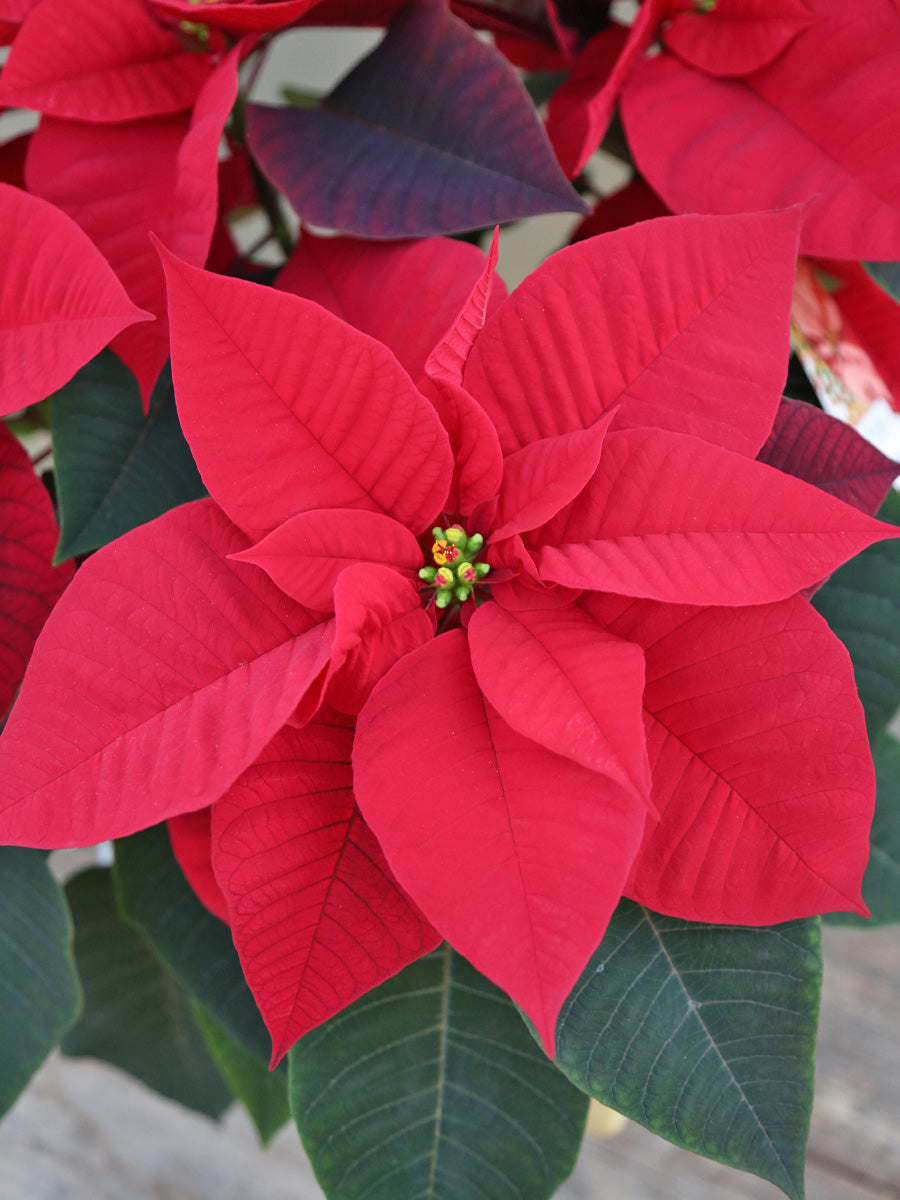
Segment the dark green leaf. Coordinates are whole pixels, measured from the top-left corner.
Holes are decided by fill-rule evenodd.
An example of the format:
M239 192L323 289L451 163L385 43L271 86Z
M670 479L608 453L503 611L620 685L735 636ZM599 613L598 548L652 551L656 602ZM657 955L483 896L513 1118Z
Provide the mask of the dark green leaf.
M877 798L871 834L871 853L862 887L863 898L871 911L871 917L867 919L851 913L829 913L825 919L829 924L868 927L900 921L900 742L891 732L886 732L874 743L873 752L877 782Z
M551 1195L572 1169L582 1136L588 1103L539 1050L507 997L446 946L410 966L307 1035L289 1052L291 1102L302 1140L329 1200L410 1200L414 1197L438 1197L442 1200L540 1200Z
M71 949L71 925L62 892L47 868L45 856L41 851L11 847L0 847L0 1024L0 1114L8 1110L52 1048L78 1016L81 997Z
M557 1026L557 1063L572 1080L598 1099L679 1146L766 1178L792 1197L803 1197L803 1163L812 1102L815 1041L822 965L819 920L797 921L770 928L744 928L698 924L657 915L629 901L620 903L604 939L563 1008Z
M140 934L119 917L109 870L96 867L74 877L65 888L75 924L75 956L85 996L83 1016L62 1041L63 1052L72 1056L93 1056L121 1068L164 1096L215 1118L231 1104L231 1094L214 1063L192 1015L188 999L176 981L167 974Z
M241 1047L205 1009L195 1003L192 1007L195 1018L202 1031L213 1058L236 1098L245 1106L258 1131L261 1140L265 1145L291 1117L287 1091L287 1064L284 1060L274 1071L270 1071L256 1058Z
M51 398L51 419L61 526L57 562L93 550L178 505L206 494L178 422L169 368L164 368L151 396L148 416L144 416L136 379L113 353L106 349L77 373L73 380Z
M235 1040L263 1063L268 1063L272 1044L242 971L228 927L208 911L196 897L173 857L166 828L157 826L117 842L114 876L117 897L122 915L142 932L147 940L190 995L214 1016Z
M547 102L556 90L566 79L568 74L564 71L544 70L536 70L528 73L524 79L525 86L535 106L539 107Z
M885 728L900 706L900 543L900 539L878 543L870 547L837 571L815 595L813 602L848 649L852 658L858 690L865 710L870 739L874 740ZM900 498L893 489L878 515L883 519L900 525Z
M862 264L874 280L890 295L896 300L900 301L900 263L890 262L876 262L870 261Z

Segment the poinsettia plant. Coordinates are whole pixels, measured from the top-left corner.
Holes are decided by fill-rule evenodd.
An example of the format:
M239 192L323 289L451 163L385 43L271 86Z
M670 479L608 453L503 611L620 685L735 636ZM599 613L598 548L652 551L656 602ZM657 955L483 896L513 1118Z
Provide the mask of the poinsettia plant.
M608 9L424 0L114 0L0 0L1 104L40 113L38 127L0 144L0 210L3 214L0 523L0 825L12 987L4 1019L28 1028L0 1083L8 1107L51 1046L107 1058L184 1103L216 1116L236 1096L267 1139L292 1113L327 1196L550 1197L573 1166L591 1095L676 1142L802 1195L821 966L818 918L897 920L897 752L890 723L900 703L897 502L880 510L899 466L851 427L896 444L900 176L884 149L895 114L900 12L890 0L866 0L852 19L838 0L646 0L628 28ZM310 24L386 26L385 37L323 98L289 76L280 105L255 100L259 69ZM506 294L493 225L560 210L573 213L572 239ZM62 894L39 851L114 842L114 865L76 874ZM599 144L634 174L612 197L593 191ZM261 236L239 232L246 213L263 222ZM29 939L38 901L45 938Z

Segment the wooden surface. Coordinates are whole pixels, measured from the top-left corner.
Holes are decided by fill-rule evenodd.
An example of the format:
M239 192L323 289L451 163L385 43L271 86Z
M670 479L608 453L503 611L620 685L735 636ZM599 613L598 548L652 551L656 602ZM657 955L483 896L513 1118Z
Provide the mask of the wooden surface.
M219 1125L167 1103L104 1064L52 1058L0 1126L0 1200L323 1200L292 1129L284 1129L267 1152L261 1151L243 1114L234 1108ZM874 931L826 930L826 974L820 1027L817 1089L807 1173L807 1200L900 1200L900 927ZM782 1194L769 1184L683 1152L632 1124L611 1139L588 1138L574 1175L557 1196L562 1200L773 1200Z

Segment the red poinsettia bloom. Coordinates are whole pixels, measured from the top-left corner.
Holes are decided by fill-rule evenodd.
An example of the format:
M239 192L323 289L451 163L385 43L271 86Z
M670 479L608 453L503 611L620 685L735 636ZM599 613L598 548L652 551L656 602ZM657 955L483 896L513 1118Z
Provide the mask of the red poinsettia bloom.
M311 300L208 273L167 256L174 381L184 427L213 499L177 509L98 552L81 570L46 626L0 747L0 838L40 846L97 841L170 818L181 860L209 902L226 916L279 1056L304 1031L445 937L528 1011L551 1054L557 1013L601 937L621 893L682 918L760 924L842 907L857 910L874 789L865 731L848 656L799 592L890 529L837 499L754 459L773 425L782 383L798 215L662 219L581 243L554 256L482 322L491 270L479 278L446 335L424 350L419 332L448 302L410 281L449 276L472 250L445 241L375 251L386 268L366 284L340 248L308 250L293 276L355 310L356 328ZM376 327L398 347L418 386L388 347L364 330Z
M630 31L612 25L586 44L570 77L551 100L547 127L564 167L574 175L601 140L618 99L628 142L638 169L672 211L728 213L800 203L806 204L800 245L804 253L835 258L896 260L900 255L900 166L883 149L900 135L898 84L900 57L900 14L894 0L860 0L852 6L831 0L645 0ZM656 36L662 39L662 53L641 57Z

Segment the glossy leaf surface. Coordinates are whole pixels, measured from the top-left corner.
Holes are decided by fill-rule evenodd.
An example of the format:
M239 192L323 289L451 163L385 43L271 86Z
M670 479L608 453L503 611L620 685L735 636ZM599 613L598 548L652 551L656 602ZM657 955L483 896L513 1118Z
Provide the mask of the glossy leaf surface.
M75 925L75 957L84 992L84 1009L80 1019L63 1040L62 1052L74 1056L90 1055L119 1067L165 1097L215 1118L230 1104L232 1096L210 1056L182 989L165 971L141 935L118 915L109 869L93 868L74 877L65 889Z
M150 398L149 411L145 417L135 376L107 350L79 371L73 380L51 398L55 476L62 526L57 559L87 553L181 504L204 496L205 490L179 426L169 372L165 368Z
M307 1035L291 1053L290 1096L301 1137L322 1185L332 1200L385 1200L399 1196L438 1195L447 1200L547 1200L573 1167L584 1125L588 1100L543 1056L507 998L446 945L365 996L327 1024ZM503 1114L502 1137L497 1134L499 1114Z
M799 921L776 927L755 929L695 924L661 916L625 900L612 919L608 932L562 1010L558 1026L559 1064L572 1080L595 1097L676 1144L766 1178L796 1200L803 1196L803 1163L812 1102L815 1043L822 964L818 921Z
M61 890L47 867L45 856L30 849L0 847L0 872L3 900L0 912L0 1018L5 1034L0 1040L0 1114L9 1109L38 1067L79 1015L81 995L71 948L71 923Z
M252 106L248 114L249 146L270 179L284 192L305 222L367 237L394 238L455 232L551 211L583 211L581 202L560 171L524 87L499 52L479 39L438 3L409 4L394 20L384 41L314 110Z

